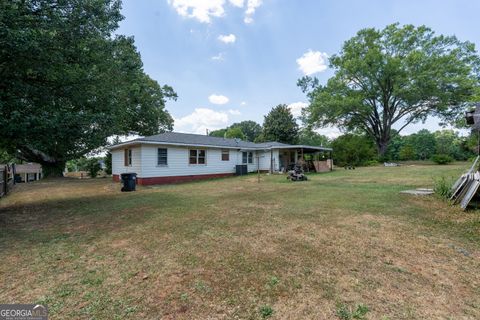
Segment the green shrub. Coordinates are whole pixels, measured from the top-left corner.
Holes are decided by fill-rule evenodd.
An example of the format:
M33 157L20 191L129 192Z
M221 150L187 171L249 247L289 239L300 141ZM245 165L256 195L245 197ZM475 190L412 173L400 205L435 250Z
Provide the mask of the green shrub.
M364 161L364 166L375 166L379 165L379 161L375 160L370 160L365 162Z
M91 178L93 178L97 177L98 173L101 169L98 159L92 158L88 159L87 160L86 168Z
M269 305L265 305L260 308L260 313L261 317L265 319L269 317L273 314L273 310Z
M434 180L434 190L435 194L442 198L447 200L451 197L452 193L451 186L452 188L452 181L443 176L440 177L435 179Z
M104 160L105 166L105 173L109 175L112 174L112 156L111 152L107 152L107 153Z
M454 160L451 156L444 154L437 154L432 157L432 161L440 165L443 165L448 164L454 161Z
M338 304L337 303L337 308L336 313L337 317L342 320L350 320L354 319L358 320L362 320L366 319L366 314L370 311L368 307L368 306L362 304L356 305L356 309L352 310L346 305L342 303Z

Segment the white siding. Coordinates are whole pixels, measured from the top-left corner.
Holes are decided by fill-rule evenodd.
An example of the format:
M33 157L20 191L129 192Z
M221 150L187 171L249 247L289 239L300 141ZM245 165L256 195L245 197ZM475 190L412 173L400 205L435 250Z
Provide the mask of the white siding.
M278 171L279 169L279 150L277 149L272 149L274 150L259 151L260 157L260 170L268 170L268 172L271 168L271 164L273 167L273 171Z
M153 145L142 145L142 171L140 177L145 178L154 177L175 176L198 175L224 173L234 173L237 162L237 150L230 150L230 154L229 161L221 161L221 149L212 148L206 149L206 164L194 165L189 164L189 147ZM157 148L167 148L167 166L157 166Z
M112 150L112 173L118 175L122 173L133 172L137 173L137 176L143 178L155 177L176 176L228 173L235 173L235 166L242 163L242 150L230 149L229 161L221 161L221 149L217 148L210 148L206 149L206 156L207 160L205 165L189 165L189 149L193 148L177 146L157 145L143 145L132 148L132 166L124 167L124 149L118 149ZM279 171L279 150L275 149L271 151L257 151L260 158L260 170L270 170L270 162L273 157L274 170ZM157 163L158 148L167 148L167 160L168 164L165 166L158 166ZM257 171L257 156L254 150L253 164L247 164L249 173Z
M118 175L122 173L126 173L133 172L140 176L142 167L141 159L142 155L140 146L132 147L132 162L132 166L124 166L124 148L116 149L111 151L112 155L112 174Z
M259 151L260 159L260 170L268 170L268 172L271 168L271 163L273 163L273 169L274 171L278 171L278 161L279 153L278 149L274 149L274 150Z
M238 156L237 164L241 165L245 163L243 163L243 152L253 152L253 163L246 163L247 164L247 171L250 172L256 172L257 170L257 155L255 151L249 150L245 150L243 151L241 150L237 152L237 158ZM248 162L248 157L247 160Z
M279 149L274 149L273 151L272 149L273 155L273 157L274 171L278 171L280 170L279 157Z

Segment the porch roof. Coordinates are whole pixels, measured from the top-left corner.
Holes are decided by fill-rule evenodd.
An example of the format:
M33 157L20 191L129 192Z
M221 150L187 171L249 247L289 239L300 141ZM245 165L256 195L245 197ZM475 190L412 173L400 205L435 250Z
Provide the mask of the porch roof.
M305 145L286 145L282 146L278 146L273 148L284 149L303 149L303 152L309 153L309 152L328 151L333 151L333 149L332 148L324 147L313 146Z

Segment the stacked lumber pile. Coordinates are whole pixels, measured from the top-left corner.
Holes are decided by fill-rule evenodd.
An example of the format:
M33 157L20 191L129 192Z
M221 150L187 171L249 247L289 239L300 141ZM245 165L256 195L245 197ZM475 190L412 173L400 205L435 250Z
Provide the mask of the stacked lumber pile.
M480 173L477 169L477 164L479 160L480 156L477 157L472 166L472 167L455 182L451 189L452 195L450 199L452 202L452 204L460 204L461 209L465 210L474 197L478 193L480 185Z

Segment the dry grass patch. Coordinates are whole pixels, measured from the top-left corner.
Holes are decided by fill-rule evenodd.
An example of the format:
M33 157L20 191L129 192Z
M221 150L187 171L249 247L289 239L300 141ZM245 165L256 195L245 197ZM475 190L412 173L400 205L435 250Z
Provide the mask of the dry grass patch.
M451 175L461 172L465 165L387 168L361 168L311 176L309 182L291 183L282 176L262 176L260 184L251 176L175 185L140 188L136 193L120 193L120 186L104 179L84 180L54 180L19 186L15 192L0 202L1 235L0 240L0 277L10 279L0 286L0 300L6 302L42 302L48 304L53 318L108 319L146 318L151 319L339 319L351 317L370 319L475 319L480 317L480 282L478 271L480 266L479 217L477 212L461 212L434 198L416 198L398 194L403 189L430 185L435 174Z

